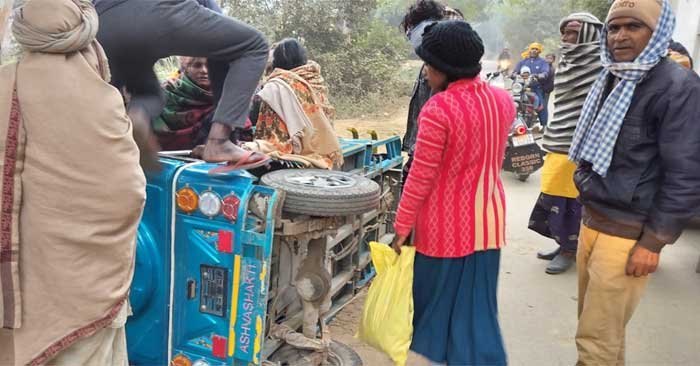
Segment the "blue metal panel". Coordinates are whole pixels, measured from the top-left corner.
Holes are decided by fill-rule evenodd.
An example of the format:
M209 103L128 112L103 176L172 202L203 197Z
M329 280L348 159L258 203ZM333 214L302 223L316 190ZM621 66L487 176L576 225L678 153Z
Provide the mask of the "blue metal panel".
M207 164L189 168L183 172L178 179L176 190L189 186L197 192L212 191L223 197L234 193L240 200L238 219L232 223L221 215L211 218L205 216L198 212L187 214L180 212L176 215L174 295L173 310L172 357L183 353L193 360L204 359L213 364L242 365L260 365L264 337L270 260L274 229L274 205L277 200L277 192L271 189L254 185L254 178L244 172L235 172L224 175L209 176L207 172L213 166ZM266 217L260 218L252 217L249 213L249 202L253 194L267 203ZM225 353L218 358L214 353L214 338L225 339ZM217 282L208 282L203 273L205 269L224 274ZM228 237L232 238L232 253L219 250L219 241ZM224 290L215 296L208 292L213 287L221 286ZM207 304L216 304L224 309L206 309ZM192 296L192 287L197 294Z
M128 318L126 330L130 364L135 365L167 365L167 342L170 260L170 245L171 239L170 224L172 201L171 187L175 173L184 164L178 160L161 159L163 170L159 174L148 177L147 198L142 221L138 230L135 272L130 295L130 301L134 315Z

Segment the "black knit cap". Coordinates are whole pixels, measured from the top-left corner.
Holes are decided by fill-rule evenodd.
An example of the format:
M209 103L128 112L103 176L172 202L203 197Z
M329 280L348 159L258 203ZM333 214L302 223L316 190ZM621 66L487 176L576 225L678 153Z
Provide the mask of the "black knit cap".
M416 50L417 55L427 64L453 78L471 78L477 76L482 70L480 61L484 53L484 47L483 42L477 32L473 30L469 23L459 20L437 22L430 25L424 31L421 45Z

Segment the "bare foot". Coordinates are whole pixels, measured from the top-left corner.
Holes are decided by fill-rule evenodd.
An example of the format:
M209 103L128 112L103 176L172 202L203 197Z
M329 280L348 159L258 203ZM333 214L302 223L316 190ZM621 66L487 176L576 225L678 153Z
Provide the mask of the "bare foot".
M249 152L236 145L232 142L228 140L208 139L203 151L201 154L201 158L207 162L214 163L226 162L235 163L239 162L239 160L244 158ZM247 163L255 163L268 159L264 154L255 153L249 157Z
M213 122L206 144L200 157L207 162L214 163L226 162L235 164L250 153L230 141L231 127L225 124ZM268 158L263 154L255 153L249 156L245 164L252 164L266 160ZM196 149L193 154L199 154L201 150Z

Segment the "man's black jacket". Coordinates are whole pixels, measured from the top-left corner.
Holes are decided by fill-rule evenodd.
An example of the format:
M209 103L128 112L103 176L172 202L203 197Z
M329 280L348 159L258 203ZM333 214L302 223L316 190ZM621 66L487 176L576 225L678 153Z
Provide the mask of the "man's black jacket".
M697 213L700 206L700 77L692 71L685 69L668 59L663 59L637 87L617 140L611 165L605 177L593 172L590 163L582 162L575 172L575 181L580 193L579 199L585 207L584 224L607 234L638 240L638 244L658 253L664 245L675 242L689 219Z

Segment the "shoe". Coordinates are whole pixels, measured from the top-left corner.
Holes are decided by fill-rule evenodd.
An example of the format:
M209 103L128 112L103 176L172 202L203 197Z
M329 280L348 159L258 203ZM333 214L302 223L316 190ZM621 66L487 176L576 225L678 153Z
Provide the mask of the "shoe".
M552 260L560 253L561 249L561 247L557 247L555 250L551 251L540 251L536 254L538 259L547 260Z
M560 274L565 272L574 265L575 261L575 255L572 253L560 253L553 259L547 267L545 272L548 274Z
M531 128L532 132L540 134L543 133L544 129L544 125L543 127L540 123L537 123Z

